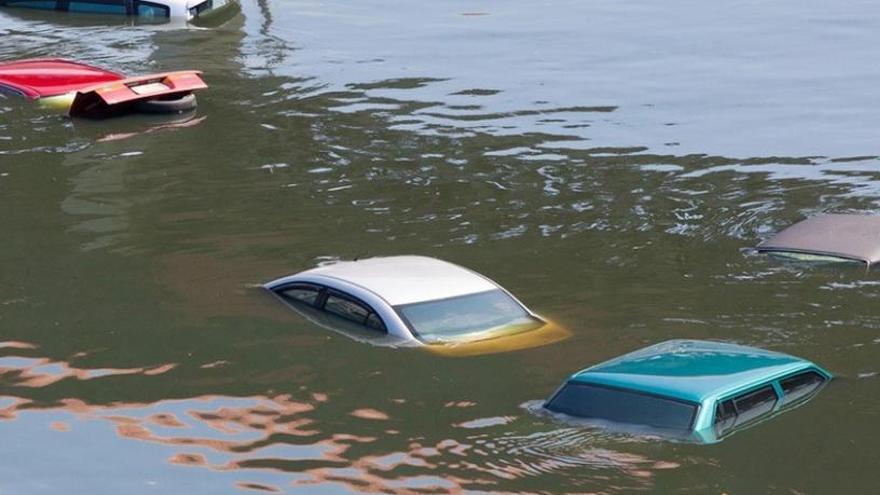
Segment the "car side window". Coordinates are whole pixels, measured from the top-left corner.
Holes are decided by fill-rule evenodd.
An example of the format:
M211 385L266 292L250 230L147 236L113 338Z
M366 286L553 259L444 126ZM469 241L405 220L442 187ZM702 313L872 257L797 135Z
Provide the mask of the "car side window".
M370 313L366 320L366 326L374 329L379 330L384 332L387 331L385 326L380 317L375 313Z
M337 294L331 293L328 296L324 305L325 310L336 315L364 325L366 319L370 312L366 307L352 300Z
M732 429L736 418L736 411L732 399L726 401L720 402L716 405L714 424L716 435L721 436L725 434Z
M39 9L50 10L55 10L57 4L56 0L10 0L5 4L10 6Z
M367 327L385 332L386 328L380 317L370 308L365 304L352 298L336 292L329 292L324 303L324 310L330 313Z
M211 10L213 7L213 0L207 0L189 9L190 14L195 17L201 14Z
M169 17L169 8L166 6L146 1L136 1L135 3L136 11L138 16L156 18L165 18Z
M82 0L81 0L69 1L68 8L68 12L94 13L105 14L119 14L124 15L127 13L125 3L121 1Z
M772 411L778 399L778 398L772 386L768 385L751 392L734 398L733 403L735 407L737 415L734 426L739 426L754 420Z
M786 405L796 402L810 395L817 390L827 380L823 376L813 370L795 375L780 381L780 386L783 391L783 404Z
M8 94L16 96L26 96L23 92L15 88L0 83L0 94ZM10 3L6 5L14 5Z
M320 291L319 287L303 284L291 286L278 291L279 295L288 300L305 303L310 305L314 305L316 301Z

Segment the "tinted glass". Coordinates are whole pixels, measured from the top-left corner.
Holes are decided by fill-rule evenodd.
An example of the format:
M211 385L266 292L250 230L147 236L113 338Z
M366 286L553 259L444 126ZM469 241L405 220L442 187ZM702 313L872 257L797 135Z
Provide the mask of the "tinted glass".
M737 416L734 426L738 426L756 419L771 412L776 404L777 398L776 394L771 386L767 386L741 396L734 398L733 402L736 408Z
M579 417L600 419L622 423L644 425L654 427L681 430L689 430L697 408L695 404L622 390L582 384L569 383L546 405L547 409Z
M715 411L714 425L716 434L720 436L728 432L733 427L736 416L736 412L731 399L718 404Z
M379 316L375 313L369 313L371 314L367 317L366 324L369 327L377 330L386 331L384 324Z
M824 382L826 378L814 371L810 371L796 375L780 381L780 385L783 391L783 404L789 404L801 400L815 392Z
M310 286L293 286L285 289L279 292L284 298L295 301L303 302L312 305L314 304L319 292L318 288Z
M153 17L164 18L169 16L169 11L168 7L156 4L145 2L137 2L137 15L144 17Z
M371 312L367 307L362 304L336 294L330 294L325 302L324 309L328 312L360 324L365 324L367 317Z
M72 12L91 13L114 14L126 15L126 10L125 5L121 1L118 3L106 3L84 2L69 2L68 11Z
M11 0L6 4L10 6L29 8L42 9L54 10L56 7L56 0Z
M212 0L208 0L195 6L190 8L189 11L192 16L197 16L212 9L213 5Z
M400 306L396 308L410 325L415 334L424 341L441 341L446 338L459 336L471 333L508 326L512 329L524 329L538 326L542 323L533 317L520 305L501 289L481 293L441 300Z
M19 96L23 96L23 93L20 91L11 87L0 84L0 94L9 94Z

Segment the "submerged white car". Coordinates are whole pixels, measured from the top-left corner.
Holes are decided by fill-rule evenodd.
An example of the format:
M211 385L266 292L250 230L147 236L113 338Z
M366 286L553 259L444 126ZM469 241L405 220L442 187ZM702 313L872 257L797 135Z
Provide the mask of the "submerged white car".
M178 18L192 20L224 11L238 10L237 0L0 0L0 6L85 13L92 14L112 14L134 16L157 19Z
M531 311L498 284L476 272L448 262L423 256L393 256L330 264L271 281L263 286L314 322L339 330L341 322L361 328L367 336L371 333L390 344L416 345L473 342L531 331L546 326L547 322ZM341 330L351 337L353 332ZM315 317L322 314L331 318Z

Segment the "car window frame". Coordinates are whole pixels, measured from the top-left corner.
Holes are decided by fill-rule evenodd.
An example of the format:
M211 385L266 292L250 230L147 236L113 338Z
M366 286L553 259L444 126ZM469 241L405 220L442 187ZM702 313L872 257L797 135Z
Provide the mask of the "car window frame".
M316 301L315 307L326 313L346 320L352 323L362 326L369 330L388 334L387 326L383 318L372 306L361 299L348 293L338 289L324 286L324 290ZM346 299L362 306L368 311L363 321L359 323L332 312L328 311L325 307L327 300L331 295L342 299ZM365 324L371 314L375 314L382 324L382 330Z
M735 424L738 414L733 403L733 397L716 401L713 411L712 427L719 438L731 432L735 429ZM718 410L724 410L733 413L721 421L719 420Z
M787 375L784 377L765 381L750 387L744 390L740 390L734 393L727 394L715 400L712 410L712 416L711 425L714 430L717 424L717 415L718 407L725 403L729 403L729 407L733 408L734 414L732 418L727 421L733 421L726 430L720 433L716 432L719 437L725 437L735 432L749 427L773 415L783 407L783 395L778 383L779 380L788 377L792 375ZM776 398L772 408L770 410L743 423L736 423L740 416L740 412L736 406L735 401L760 390L769 387Z
M328 289L325 294L321 303L320 309L321 309L329 314L337 316L350 321L354 323L366 326L366 321L369 317L370 314L374 312L371 307L358 299L353 297L346 293L331 289ZM331 311L327 309L327 303L331 297L345 301L347 301L361 307L361 309L365 310L365 314L361 323L354 319L351 319L341 314Z
M213 0L204 0L193 6L187 9L188 13L194 18L196 18L204 14L210 13L215 10L214 4Z
M311 307L317 307L317 303L321 300L322 295L326 288L318 284L306 282L291 282L293 283L286 284L277 288L272 289L272 291L286 302L305 305ZM309 303L305 301L289 297L284 294L287 291L298 287L310 288L316 290L316 296L313 303Z
M750 426L766 417L786 409L800 405L816 395L830 381L830 377L823 371L814 367L808 367L759 384L742 391L720 397L714 401L711 424L714 429L717 424L717 410L722 403L730 402L730 406L734 408L733 424L718 436L725 436L736 431ZM734 399L751 393L767 386L771 387L776 396L776 402L770 411L745 423L737 425L736 420L739 414L733 403ZM822 382L810 393L791 402L786 402L787 395L782 388L782 381L809 373L813 373L822 378Z
M734 423L732 429L736 429L753 424L768 416L772 415L778 408L781 403L781 395L775 385L775 380L774 380L751 389L747 392L743 392L730 398L736 412ZM739 422L741 413L737 404L737 400L742 400L748 396L753 395L765 389L769 389L774 397L774 401L769 410L742 422Z
M830 378L815 368L807 368L781 377L775 381L778 388L777 391L780 395L780 399L778 409L786 409L790 407L794 407L803 403L816 395L830 380ZM822 380L817 387L805 395L795 399L791 402L786 401L788 395L783 388L782 381L801 376L801 375L814 374L820 377Z
M304 281L294 281L271 289L274 293L284 301L291 304L301 304L321 311L329 315L343 319L352 324L361 326L367 330L384 334L388 334L388 326L381 314L371 305L360 298L342 290L321 284ZM326 301L330 295L351 301L362 306L367 310L367 314L362 322L358 322L329 311L325 307ZM283 292L297 286L303 286L318 289L318 293L313 304L283 296ZM377 328L366 323L370 316L374 314L381 324L383 328Z
M148 17L150 16L141 15L139 11L141 6L160 9L164 11L164 16L154 16L153 18L161 19L164 18L170 18L170 8L169 6L146 0L132 0L132 14L141 17Z
M387 327L384 322L381 316L375 311L371 311L366 317L363 325L367 327L368 329L378 331L384 333L388 333ZM378 321L380 327L376 327L369 324L371 317L375 317Z

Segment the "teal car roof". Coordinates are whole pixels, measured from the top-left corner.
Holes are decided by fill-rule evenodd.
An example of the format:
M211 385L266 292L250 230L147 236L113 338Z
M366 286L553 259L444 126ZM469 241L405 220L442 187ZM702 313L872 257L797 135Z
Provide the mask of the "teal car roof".
M698 340L671 340L648 347L593 366L572 375L568 382L594 384L628 389L698 403L774 379L786 374L813 367L823 373L828 373L807 360L776 352L740 345Z

